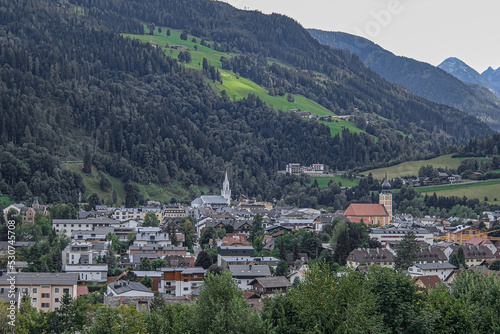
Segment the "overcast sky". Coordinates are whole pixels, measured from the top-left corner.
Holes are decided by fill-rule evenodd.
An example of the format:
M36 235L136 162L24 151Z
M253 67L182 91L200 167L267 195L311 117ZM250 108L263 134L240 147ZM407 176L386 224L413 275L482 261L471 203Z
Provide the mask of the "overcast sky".
M330 31L341 31L365 37L396 54L437 65L449 57L457 57L481 73L490 66L496 69L500 66L500 0L494 0L295 0L223 0L238 8L254 10L259 10L265 13L280 13L293 18L307 28L314 28Z

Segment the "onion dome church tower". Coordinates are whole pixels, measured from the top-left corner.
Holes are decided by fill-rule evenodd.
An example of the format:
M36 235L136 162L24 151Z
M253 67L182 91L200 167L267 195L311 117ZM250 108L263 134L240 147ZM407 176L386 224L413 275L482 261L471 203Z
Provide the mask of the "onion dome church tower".
M223 187L221 190L221 196L227 200L227 204L229 207L231 200L231 191L228 178L227 171L226 171L225 175L225 179L223 183Z
M384 206L390 217L392 220L392 212L393 214L392 205L392 193L390 192L391 186L387 179L387 174L386 172L385 177L385 178L381 186L382 190L379 195L379 204L381 204Z

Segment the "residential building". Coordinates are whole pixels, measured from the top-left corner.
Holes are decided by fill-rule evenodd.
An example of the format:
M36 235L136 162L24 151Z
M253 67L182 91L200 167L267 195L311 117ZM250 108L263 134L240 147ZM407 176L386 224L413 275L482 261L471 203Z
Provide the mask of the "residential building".
M150 310L150 305L154 297L154 293L149 289L139 282L135 282L119 280L113 283L108 284L106 293L104 295L104 304L109 306L116 307L123 305L135 306L137 311Z
M233 277L236 281L239 287L243 290L249 290L253 288L250 282L257 278L261 277L265 277L272 276L268 265L230 265L229 269L231 272Z
M161 271L163 274L158 292L177 297L189 295L200 286L201 286L205 278L206 272L203 268L199 267L193 268L162 268Z
M287 288L293 285L288 281L286 277L282 276L278 276L276 277L259 277L254 279L250 283L255 291L262 295L273 295L276 293L286 293Z
M375 239L383 244L392 243L397 243L401 241L407 234L411 232L415 234L416 238L419 242L424 243L431 245L434 243L434 234L430 232L424 228L407 228L387 226L382 228L370 228L370 233L369 235L371 239Z
M26 294L30 296L32 306L39 311L49 312L57 310L61 305L62 298L64 293L68 293L71 298L76 298L77 294L77 286L78 274L74 273L36 273L20 272L15 274L15 283L16 289L20 292L17 296L16 304L19 308L21 298ZM8 274L0 276L0 295L5 296L5 291L10 290L11 282L7 280L12 276Z
M465 263L467 267L474 266L478 266L489 260L493 260L496 258L493 252L487 246L483 245L462 245L460 246L451 246L452 252L447 254L449 254L450 258L452 254L457 253L459 248L463 249L465 259Z
M453 271L457 267L447 262L442 263L417 263L412 266L408 267L408 274L413 278L416 276L430 276L434 275L438 276L441 281L444 281Z
M151 227L147 228L141 227L136 234L136 238L132 245L137 246L145 246L149 245L164 246L170 246L171 242L169 234L165 232L161 232L159 228Z
M359 248L352 251L349 255L347 259L347 265L354 269L360 266L365 266L378 265L382 267L386 267L391 268L394 266L394 256L388 249L382 248Z
M436 287L438 284L442 282L438 275L431 275L429 276L414 276L413 279L416 285L420 287L421 289L432 288Z
M280 260L276 258L272 257L221 257L221 268L227 268L231 265L267 265L276 268Z
M218 265L221 266L222 264L222 258L227 257L231 258L238 257L253 257L254 255L254 248L251 246L219 246L218 249Z
M142 246L138 245L132 245L129 249L129 255L132 256L136 254L147 253L153 253L160 256L171 255L176 255L187 256L187 247L181 247L169 245L170 246L147 245Z
M111 219L95 218L97 219L53 219L52 223L52 227L57 233L62 232L67 236L71 237L73 232L77 232L92 231L97 227L104 227L119 226L119 222L115 220Z
M67 273L78 273L78 282L97 282L99 283L108 281L107 280L108 265L103 263L104 264L67 264L63 266L63 271Z
M470 226L459 225L454 228L448 230L446 234L446 240L449 242L453 242L460 245L465 243L469 239L480 238L484 237L485 232L477 228Z
M137 282L141 282L143 278L148 277L152 279L152 283L151 290L154 291L158 291L161 286L161 281L163 277L163 272L159 271L160 270L154 271L147 271L133 270L135 271L131 271L137 276Z

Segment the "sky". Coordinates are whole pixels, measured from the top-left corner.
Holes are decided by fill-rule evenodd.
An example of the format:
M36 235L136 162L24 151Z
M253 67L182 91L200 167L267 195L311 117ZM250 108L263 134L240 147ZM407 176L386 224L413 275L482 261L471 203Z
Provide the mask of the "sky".
M395 54L426 62L436 66L449 57L459 58L480 73L490 67L496 69L500 67L500 0L494 0L294 0L222 0L240 9L257 10L267 14L279 13L293 18L306 28L314 28L329 31L341 31L367 38Z

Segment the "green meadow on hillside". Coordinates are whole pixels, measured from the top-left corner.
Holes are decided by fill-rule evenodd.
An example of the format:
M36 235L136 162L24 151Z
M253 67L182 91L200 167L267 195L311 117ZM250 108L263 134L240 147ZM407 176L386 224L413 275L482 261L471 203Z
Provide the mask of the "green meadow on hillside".
M167 188L152 184L145 185L134 183L146 200L152 200L167 203L173 198L177 200L190 200L192 196L196 197L202 194L207 194L210 190L206 187L199 187L193 186L189 190L177 182L170 184ZM86 196L88 197L95 192L104 203L112 201L112 190L108 192L103 191L99 186L99 179L97 170L93 167L90 175L82 172L83 163L65 163L66 168L82 176L86 189ZM117 191L118 197L117 205L123 205L125 202L126 193L125 192L125 185L120 179L107 175L106 175L113 187Z
M367 174L372 173L373 177L380 180L384 178L386 171L389 178L397 177L412 176L418 176L419 169L423 166L431 165L435 168L447 168L454 169L458 168L460 164L465 158L452 158L451 154L445 155L435 158L427 160L412 161L404 163L389 167L371 170L363 172L364 175L369 175Z
M360 179L358 178L353 179L355 180L346 179L340 176L337 176L333 177L311 177L311 184L313 184L314 180L317 180L319 188L327 187L331 179L333 182L342 184L342 186L347 187L353 187L358 185Z
M220 52L208 47L200 45L200 38L191 35L185 40L180 39L182 30L170 29L170 36L167 36L167 28L163 28L160 34L156 28L154 35L149 35L149 30L145 25L145 35L123 34L123 36L140 40L145 43L151 42L156 43L164 50L166 54L176 59L181 51L176 49L166 48L166 45L181 45L187 47L190 51L192 61L186 67L198 70L202 70L203 59L206 58L209 64L219 69L222 77L222 84L218 82L213 82L207 79L207 83L214 87L221 93L224 89L229 97L236 100L245 98L250 94L254 94L264 101L267 105L277 110L287 111L291 109L295 109L306 110L320 117L326 115L334 115L332 112L315 102L300 95L294 95L294 102L289 102L286 96L270 96L265 88L248 79L238 76L231 71L225 70L221 68L221 57L227 58L237 56L237 54ZM337 134L341 135L343 126L352 132L359 133L363 131L355 127L351 122L339 120L338 123L319 121L330 128L332 136ZM276 63L283 67L292 68L274 59L270 59L267 63ZM207 45L211 45L213 41L206 41ZM199 50L195 50L195 44ZM197 42L192 42L194 38Z
M465 196L469 199L478 199L481 201L485 200L489 203L499 203L500 195L500 180L491 180L489 181L463 184L447 185L427 187L415 188L416 191L425 194L431 195L435 192L437 196L458 196L460 197Z

